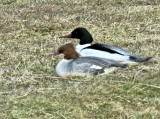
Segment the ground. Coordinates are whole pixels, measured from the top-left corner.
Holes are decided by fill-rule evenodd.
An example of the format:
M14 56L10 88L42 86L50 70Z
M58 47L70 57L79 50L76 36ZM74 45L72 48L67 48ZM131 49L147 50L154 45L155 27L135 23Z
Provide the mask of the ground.
M160 119L160 32L160 0L84 0L38 0L34 1L22 0L1 0L0 3L0 108L0 117L7 119L33 118L44 119ZM93 34L94 42L110 44L114 44L137 54L147 56L152 56L153 58L148 62L129 67L125 69L120 69L110 74L102 76L86 77L78 77L60 78L55 75L55 66L63 57L54 58L49 56L49 54L57 50L57 48L65 43L72 42L75 44L79 42L77 39L73 40L68 40L60 39L59 36L66 35L70 33L75 27L85 27Z

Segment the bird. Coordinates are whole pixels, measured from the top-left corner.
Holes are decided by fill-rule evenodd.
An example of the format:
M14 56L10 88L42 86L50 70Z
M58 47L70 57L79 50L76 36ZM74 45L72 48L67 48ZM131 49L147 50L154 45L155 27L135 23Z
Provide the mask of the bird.
M79 54L75 49L74 45L72 43L68 43L58 48L58 50L54 53L51 54L55 56L62 54L64 55L64 59L63 59L57 64L56 69L56 74L61 77L74 76L81 76L94 75L103 74L107 74L113 71L119 67L124 68L125 68L129 65L125 64L121 64L115 61L107 59L95 57L90 56L82 57Z
M103 58L110 59L121 63L128 64L135 64L143 62L145 62L151 59L152 57L143 56L137 55L124 49L114 45L106 44L102 44L98 43L92 44L93 40L92 36L86 28L82 27L77 27L79 28L75 28L70 34L65 36L61 36L60 38L72 38L79 39L80 41L78 45L76 47L76 51L82 56L91 56Z

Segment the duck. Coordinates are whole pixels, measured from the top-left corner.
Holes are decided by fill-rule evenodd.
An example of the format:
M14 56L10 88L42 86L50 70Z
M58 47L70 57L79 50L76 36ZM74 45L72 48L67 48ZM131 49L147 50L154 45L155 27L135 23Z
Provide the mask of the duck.
M79 28L75 28L69 35L62 36L59 38L66 38L75 39L79 39L80 41L78 45L76 45L76 51L82 56L91 56L113 60L117 62L119 62L123 64L135 64L148 61L153 57L141 56L137 55L124 49L114 45L106 44L102 44L98 43L92 44L93 40L92 36L86 28L82 27L77 27Z
M57 65L55 71L56 69L56 74L61 77L76 76L83 76L103 74L107 74L113 71L118 68L125 68L129 65L125 64L121 64L115 61L107 59L95 57L90 56L82 57L80 55L76 50L73 44L72 43L68 43L58 48L58 50L54 53L51 54L54 56L56 56L62 54L64 55L64 57Z

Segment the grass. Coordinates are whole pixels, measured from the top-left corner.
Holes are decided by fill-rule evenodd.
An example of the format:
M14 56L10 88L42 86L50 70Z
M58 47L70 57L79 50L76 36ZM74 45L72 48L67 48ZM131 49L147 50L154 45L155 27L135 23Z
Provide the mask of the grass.
M4 0L0 2L0 108L0 117L6 119L34 118L47 119L121 119L160 119L160 44L160 4L159 0L131 0L108 0L110 1L102 0L53 0L55 1L47 0L32 1L22 0ZM80 26L85 27L93 34L94 42L104 43L117 45L135 53L147 56L154 56L151 61L119 70L106 76L86 77L72 77L63 79L56 76L54 72L55 66L62 57L58 58L49 57L48 54L54 51L60 46L67 42L72 42L68 40L59 39L59 36L68 34L75 28ZM72 41L76 44L78 40Z

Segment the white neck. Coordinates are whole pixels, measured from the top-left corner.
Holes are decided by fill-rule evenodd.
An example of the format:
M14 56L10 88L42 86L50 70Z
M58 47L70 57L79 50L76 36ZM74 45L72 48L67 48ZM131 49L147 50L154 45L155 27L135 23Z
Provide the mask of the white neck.
M71 70L69 65L68 65L72 60L73 59L70 60L62 59L58 64L56 67L56 71L57 75L63 77L69 75L70 71Z
M76 51L79 52L84 48L92 45L90 44L86 44L82 45L78 44L76 47Z

